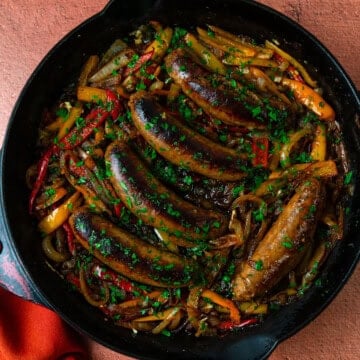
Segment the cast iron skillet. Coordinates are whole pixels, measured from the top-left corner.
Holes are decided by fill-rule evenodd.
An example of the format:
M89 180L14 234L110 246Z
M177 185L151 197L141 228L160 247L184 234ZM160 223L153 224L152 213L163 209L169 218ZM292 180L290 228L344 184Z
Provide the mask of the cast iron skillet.
M179 2L147 0L118 1L114 0L99 14L86 21L60 41L41 63L28 81L18 101L10 119L1 155L1 207L2 217L1 238L4 242L1 271L2 282L12 291L52 308L74 328L110 348L128 355L145 359L193 358L204 359L262 359L268 356L279 342L292 335L316 317L334 297L348 279L358 260L360 252L360 204L359 193L360 176L357 170L360 166L360 102L354 87L342 68L320 42L294 22L267 7L248 0L183 0ZM27 213L28 193L24 180L26 170L35 160L35 141L42 110L53 103L70 79L75 79L81 66L89 55L104 52L116 37L122 36L148 19L157 19L166 24L178 24L185 27L210 23L238 33L247 34L260 41L276 38L299 59L308 60L312 74L326 91L329 100L335 109L344 134L351 168L354 172L353 180L354 196L348 201L349 213L346 223L346 235L330 255L321 273L321 285L312 287L300 300L268 316L262 324L222 338L196 338L183 335L168 338L143 334L134 335L127 330L114 326L85 302L80 294L69 292L62 280L45 264L35 223ZM15 276L23 277L24 281L16 281Z

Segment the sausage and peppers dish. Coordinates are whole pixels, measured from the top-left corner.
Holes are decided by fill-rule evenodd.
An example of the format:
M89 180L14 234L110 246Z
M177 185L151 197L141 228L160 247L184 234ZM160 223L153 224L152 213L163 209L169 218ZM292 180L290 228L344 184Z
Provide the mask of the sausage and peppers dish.
M270 39L261 44L246 36L233 34L212 25L190 29L166 26L151 20L124 38L116 40L104 54L90 56L79 72L79 77L63 91L57 102L44 111L38 138L39 160L27 170L26 180L30 190L29 210L36 220L46 261L67 283L115 324L131 329L169 336L182 331L198 336L218 335L260 322L265 315L297 299L311 286L317 286L319 269L336 243L342 236L345 213L344 200L353 173L345 171L342 141L334 110L327 102L316 82L301 63L282 49L276 40Z

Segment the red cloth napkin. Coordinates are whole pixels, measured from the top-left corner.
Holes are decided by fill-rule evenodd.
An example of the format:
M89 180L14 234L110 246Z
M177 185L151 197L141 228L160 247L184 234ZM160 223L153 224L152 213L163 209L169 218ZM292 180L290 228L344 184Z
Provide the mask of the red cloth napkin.
M54 312L42 306L31 303L20 298L1 288L0 289L0 360L83 360L87 359L85 347L81 340L81 337L64 323Z

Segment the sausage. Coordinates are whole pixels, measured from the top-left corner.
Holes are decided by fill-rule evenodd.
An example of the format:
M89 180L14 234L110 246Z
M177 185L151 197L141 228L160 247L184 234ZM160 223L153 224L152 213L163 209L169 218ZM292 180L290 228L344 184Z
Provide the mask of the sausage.
M173 242L179 245L189 247L195 247L205 240L218 237L225 231L228 221L225 215L211 210L206 210L198 207L186 201L167 188L158 180L153 175L142 160L134 152L129 145L119 142L114 142L108 146L105 156L106 160L110 165L111 173L110 179L117 194L129 210L145 223L154 227L166 233L171 238Z
M212 74L196 63L181 49L177 49L170 53L165 59L166 68L170 75L176 83L180 85L184 93L190 98L209 115L224 122L229 125L242 126L246 127L250 129L257 128L265 128L264 122L275 117L277 121L285 121L289 115L287 107L285 104L273 103L270 101L266 103L244 86L236 84L236 88L226 85L226 78L216 74ZM217 79L220 85L213 86L211 79Z
M245 301L264 294L277 283L290 271L299 263L307 247L311 245L317 221L321 213L322 209L321 205L325 196L323 188L320 182L317 179L313 178L303 182L296 190L296 192L292 197L269 231L261 241L250 258L243 262L236 273L232 282L233 296L235 300Z
M166 110L159 105L153 96L145 92L138 92L131 96L129 103L134 124L144 138L159 154L172 163L208 177L214 179L226 181L235 181L244 177L246 167L244 161L244 156L233 150L220 145L194 131L166 112Z
M196 205L206 209L217 209L221 212L227 212L236 197L234 190L237 184L236 182L225 182L208 178L185 169L180 166L174 165L156 153L154 149L148 144L142 136L137 136L131 144L136 153L147 163L156 177L164 184L172 189L185 199Z
M70 217L69 222L77 241L100 261L115 271L127 277L132 280L148 285L173 288L187 286L194 281L199 273L199 268L198 264L191 260L169 252L160 249L144 241L116 226L113 223L94 213L89 212L86 208L78 208Z

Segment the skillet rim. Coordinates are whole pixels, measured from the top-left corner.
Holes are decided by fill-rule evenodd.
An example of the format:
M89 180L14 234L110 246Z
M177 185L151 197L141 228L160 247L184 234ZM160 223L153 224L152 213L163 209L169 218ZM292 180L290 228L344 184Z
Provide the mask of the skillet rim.
M113 0L100 12L86 20L68 34L56 44L44 58L32 74L23 89L17 101L13 111L5 134L1 158L1 170L6 172L5 165L7 150L7 145L9 141L11 127L19 108L28 89L33 80L36 76L39 70L56 51L60 46L86 26L95 20L106 15L113 7L116 1ZM352 93L354 101L357 105L357 112L360 113L360 101L354 85L342 67L331 53L313 35L296 23L284 15L265 5L251 2L253 1L244 0L239 2L251 4L253 6L266 9L290 24L299 31L307 36L331 61L335 66L340 77L345 81L348 88ZM304 322L293 328L292 332L287 332L286 337L285 335L277 337L273 347L266 356L268 356L277 343L286 339L305 326L323 311L326 307L334 298L343 286L353 271L360 256L360 249L342 279L342 280L320 308L319 306ZM4 213L3 215L6 229L9 233L9 238L12 239L11 231L8 227L9 222L7 209L7 204L5 203L3 194L4 186L1 186L1 209ZM23 265L28 278L35 284L35 288L38 288L37 282L32 279L31 273L23 262L21 251L17 247L15 242L10 240L14 248L19 261ZM62 311L51 305L51 307L69 323L80 332L85 333L90 337L95 338L92 334L87 332L80 326L63 314ZM96 337L95 340L110 348L119 351L117 347L112 347L107 343L102 342ZM42 293L42 289L39 289L41 296L41 301L48 300L47 295ZM130 353L122 352L132 356L137 356L137 353ZM2 175L1 179L2 185L4 180Z

